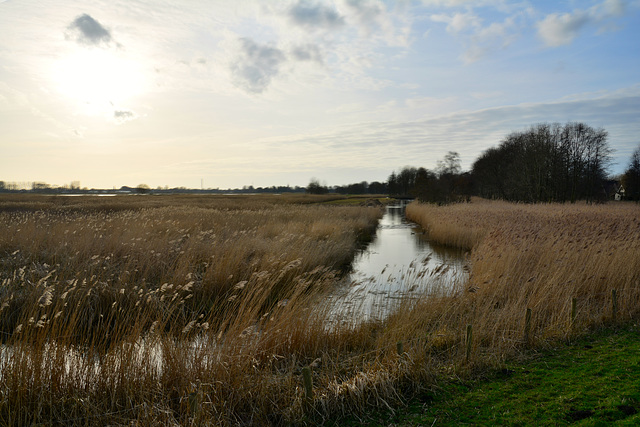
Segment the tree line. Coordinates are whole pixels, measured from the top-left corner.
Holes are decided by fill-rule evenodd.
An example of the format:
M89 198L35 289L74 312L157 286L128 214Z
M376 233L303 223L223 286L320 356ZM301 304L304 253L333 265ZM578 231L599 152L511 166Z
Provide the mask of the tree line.
M408 197L435 203L448 203L466 200L473 195L489 198L521 202L574 202L578 200L597 202L608 200L616 192L631 200L640 200L640 147L634 152L629 167L619 180L608 179L607 172L612 160L612 150L608 144L608 133L602 128L593 128L583 123L571 122L564 124L538 124L524 130L510 133L497 146L487 149L475 160L470 171L461 171L460 156L457 152L449 151L432 171L423 167L406 167L397 172L392 172L386 183L362 183L341 187L336 187L336 191L354 194L388 194L394 197ZM306 190L328 192L330 188L321 186L317 180Z
M640 144L630 158L629 164L624 174L622 175L621 180L622 187L624 191L624 195L626 199L640 202Z
M595 129L582 123L568 123L564 125L554 124L539 124L524 131L511 133L496 147L487 150L473 163L472 172L477 194L486 198L497 198L514 201L535 202L574 202L579 199L590 201L607 199L607 169L611 161L611 150L608 145L607 132L603 129Z

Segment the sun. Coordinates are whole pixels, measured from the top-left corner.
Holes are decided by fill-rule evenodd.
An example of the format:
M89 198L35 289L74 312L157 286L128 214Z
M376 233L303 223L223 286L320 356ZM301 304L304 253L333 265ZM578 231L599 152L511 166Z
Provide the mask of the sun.
M109 49L91 48L87 49L78 49L66 55L57 61L53 70L53 80L60 94L76 103L81 113L92 115L98 115L113 112L114 108L125 104L144 91L144 80L140 63L129 58L117 51Z

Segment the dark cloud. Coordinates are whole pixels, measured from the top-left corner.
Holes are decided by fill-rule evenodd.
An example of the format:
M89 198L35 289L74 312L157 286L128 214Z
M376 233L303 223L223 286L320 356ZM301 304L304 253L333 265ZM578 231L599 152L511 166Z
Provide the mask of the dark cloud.
M343 17L339 15L336 11L321 4L313 5L301 1L288 10L288 16L293 23L306 28L337 28L343 26L345 22Z
M358 18L362 22L368 22L375 21L384 11L378 3L369 1L355 0L347 0L345 3Z
M293 58L299 61L312 61L321 64L323 63L323 57L318 45L308 44L304 45L297 46L292 49L291 54Z
M286 61L286 57L280 49L260 44L248 38L240 38L241 48L240 56L237 59L231 66L231 70L233 74L234 84L246 91L254 93L262 93L268 86L273 78L278 75L281 64Z
M115 110L113 116L116 123L120 124L133 120L137 118L137 116L134 111L126 110Z
M111 33L96 20L88 14L79 15L68 27L69 32L67 36L75 39L78 43L90 45L99 45L102 43L109 44L112 40Z

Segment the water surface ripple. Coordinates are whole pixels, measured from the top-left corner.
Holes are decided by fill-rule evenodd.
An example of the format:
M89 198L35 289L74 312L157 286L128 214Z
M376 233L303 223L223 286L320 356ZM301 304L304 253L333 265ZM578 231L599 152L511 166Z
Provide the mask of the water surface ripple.
M465 254L463 250L441 246L430 242L428 237L418 225L407 220L405 216L405 204L387 206L385 214L380 221L374 238L370 244L356 256L352 264L352 272L345 277L335 293L330 298L332 320L336 321L356 324L362 321L383 318L396 308L398 302L406 303L429 294L445 294L452 289L455 282L466 279Z

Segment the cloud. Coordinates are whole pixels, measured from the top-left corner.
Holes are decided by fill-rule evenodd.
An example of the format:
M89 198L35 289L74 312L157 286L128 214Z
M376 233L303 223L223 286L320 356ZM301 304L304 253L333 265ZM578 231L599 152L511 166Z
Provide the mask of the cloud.
M288 14L291 22L297 25L310 29L320 28L329 29L335 29L341 27L345 24L344 18L338 14L335 10L321 4L313 5L301 1L289 9Z
M356 16L361 23L366 23L375 22L378 18L384 11L384 7L376 1L349 0L345 0L345 5L351 10L352 14Z
M470 37L468 49L463 54L463 58L466 63L474 62L485 56L490 52L494 52L507 47L517 39L519 35L518 30L518 26L516 23L516 15L504 19L506 20L501 23L495 22L486 27L480 29Z
M323 61L323 56L318 46L314 44L308 44L304 45L295 46L291 51L293 58L299 61L309 61L316 62L322 65Z
M540 36L548 46L554 47L569 44L576 38L580 30L586 26L590 22L590 17L586 12L580 11L576 11L572 13L560 14L553 14L549 15L543 20L538 23L538 32Z
M477 16L471 13L456 13L453 15L439 14L433 15L430 17L432 21L436 22L447 23L447 31L454 34L466 31L480 27L481 21Z
M564 14L554 13L547 16L542 20L537 23L538 34L548 46L554 47L570 44L579 35L580 31L590 26L600 26L601 30L605 30L610 24L612 20L624 14L626 10L626 3L622 0L606 0L585 11L581 10L574 10L573 12Z
M459 36L464 40L465 48L462 57L465 63L472 63L484 57L489 53L505 48L511 44L518 37L522 27L526 21L526 17L529 11L525 10L506 17L503 22L493 22L486 26L482 26L482 19L471 12L449 14L434 14L429 17L434 22L445 23L447 32Z
M132 111L128 110L115 110L113 114L114 121L118 124L122 124L126 122L134 120L138 117L136 113Z
M615 150L614 161L622 166L637 144L638 124L636 119L640 111L640 91L637 87L614 93L598 95L586 94L580 98L547 103L527 103L470 111L461 111L444 115L431 115L421 120L384 120L349 124L334 127L324 133L292 135L285 137L275 137L259 142L263 149L289 153L294 156L306 158L312 156L317 163L316 168L334 166L339 162L345 162L341 166L353 168L378 168L389 171L410 164L432 168L436 166L435 160L441 158L448 151L459 151L463 156L463 168L469 168L475 159L485 150L500 143L505 136L514 131L522 130L538 123L580 121L595 127L603 127L608 131L611 148ZM420 104L428 104L436 100L419 99L408 101ZM359 107L344 105L345 109Z
M73 20L71 24L67 28L69 31L66 36L70 38L75 38L76 42L87 45L99 45L103 43L107 44L112 41L111 33L96 20L88 14L82 14Z
M251 39L243 37L240 41L240 55L231 65L231 70L234 84L238 87L248 92L255 93L261 93L266 90L273 78L277 76L280 70L280 66L286 61L286 56L280 49L257 43Z
M341 10L349 22L355 23L359 29L360 35L368 39L383 40L387 45L406 46L408 43L408 37L411 30L411 23L412 19L409 15L395 14L388 13L384 3L378 0L342 0L341 5ZM399 12L402 8L398 8L395 12Z

